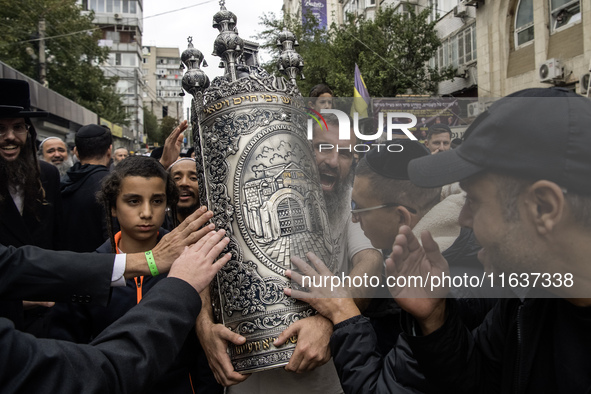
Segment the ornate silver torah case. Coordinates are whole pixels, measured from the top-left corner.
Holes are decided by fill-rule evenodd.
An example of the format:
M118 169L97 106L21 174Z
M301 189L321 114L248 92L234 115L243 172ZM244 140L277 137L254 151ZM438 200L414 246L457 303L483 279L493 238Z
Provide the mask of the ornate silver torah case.
M272 342L289 324L316 313L308 304L286 297L282 289L291 285L284 271L291 268L290 256L304 257L307 251L315 252L332 270L334 264L327 215L312 148L307 136L307 121L301 96L296 84L296 77L303 66L302 57L293 49L297 42L293 34L285 31L277 35L280 48L279 68L288 78L272 76L259 66L257 58L258 44L242 40L237 33L235 16L220 1L221 10L214 15L213 26L221 31L214 44L214 54L222 59L220 65L226 71L224 76L215 78L211 84L200 66L204 65L202 52L194 48L189 38L189 47L182 55L182 62L188 69L183 78L183 88L194 97L192 105L192 121L198 171L200 178L200 197L214 213L213 221L217 228L226 229L231 239L228 249L233 258L219 273L212 289L214 313L224 325L247 338L245 345L229 347L230 356L236 371L248 373L279 367L287 364L298 340L292 337L285 345L275 347Z

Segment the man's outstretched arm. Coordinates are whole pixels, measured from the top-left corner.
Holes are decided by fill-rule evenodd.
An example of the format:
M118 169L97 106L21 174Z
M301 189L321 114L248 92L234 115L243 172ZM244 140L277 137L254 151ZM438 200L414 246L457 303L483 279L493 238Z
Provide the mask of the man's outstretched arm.
M62 341L38 339L15 330L11 323L4 319L0 319L0 386L5 393L81 393L134 393L141 392L171 365L200 311L201 303L198 293L207 286L215 274L231 258L228 253L214 262L228 242L223 231L209 233L193 246L187 248L171 267L169 276L154 287L140 303L107 329L89 345L79 345Z

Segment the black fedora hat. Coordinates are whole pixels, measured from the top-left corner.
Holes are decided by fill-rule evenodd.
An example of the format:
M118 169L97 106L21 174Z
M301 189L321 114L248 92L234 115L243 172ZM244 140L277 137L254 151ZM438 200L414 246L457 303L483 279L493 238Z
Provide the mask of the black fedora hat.
M23 80L7 79L0 79L0 118L19 118L42 117L47 116L49 112L41 111L32 111L30 107L30 98L29 83Z

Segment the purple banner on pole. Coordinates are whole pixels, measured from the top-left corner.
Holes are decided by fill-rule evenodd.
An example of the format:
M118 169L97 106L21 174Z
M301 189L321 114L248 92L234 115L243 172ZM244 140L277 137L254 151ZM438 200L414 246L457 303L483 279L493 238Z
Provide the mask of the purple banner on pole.
M326 0L302 0L302 21L305 25L306 21L306 15L310 12L314 15L318 23L318 28L325 29L327 26L327 7Z

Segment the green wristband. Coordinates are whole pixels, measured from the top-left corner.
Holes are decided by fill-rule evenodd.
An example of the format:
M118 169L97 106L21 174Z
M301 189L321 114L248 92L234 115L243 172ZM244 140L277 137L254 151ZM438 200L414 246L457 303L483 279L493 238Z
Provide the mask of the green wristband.
M155 276L159 275L159 272L155 262L153 254L151 250L145 252L146 259L152 276Z

